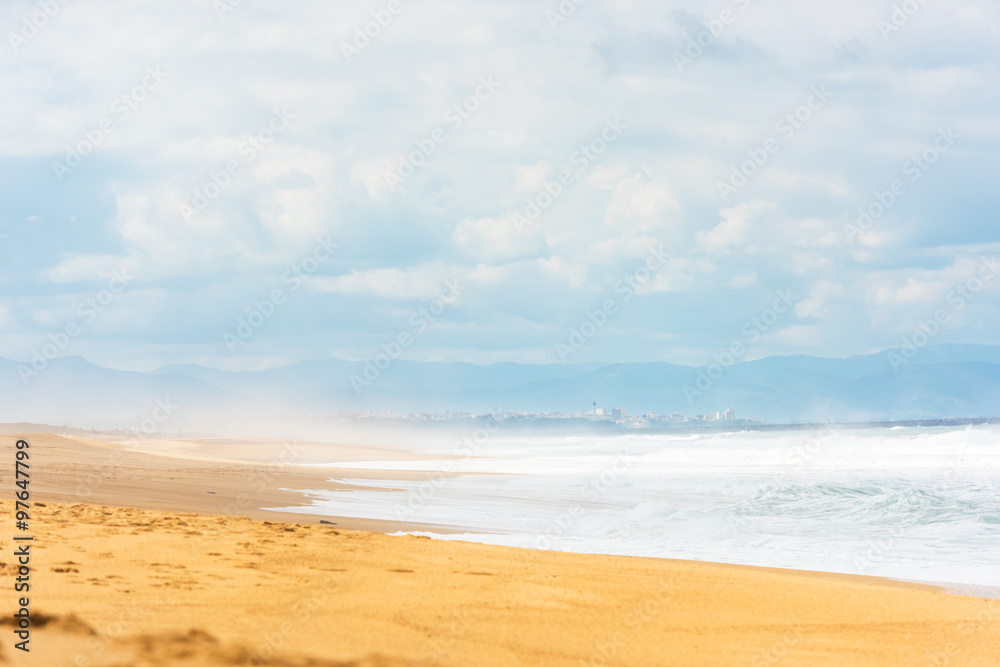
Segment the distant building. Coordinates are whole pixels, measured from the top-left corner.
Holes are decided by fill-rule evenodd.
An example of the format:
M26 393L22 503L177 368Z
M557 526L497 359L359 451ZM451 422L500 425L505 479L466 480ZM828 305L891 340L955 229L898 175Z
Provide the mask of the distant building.
M685 418L683 414L679 413L673 413L670 418L671 420L676 421L685 421Z
M727 409L724 414L724 419L728 421L735 421L735 411L731 408Z
M616 407L611 410L611 415L612 419L617 420L621 420L625 419L626 415L626 411L624 408Z

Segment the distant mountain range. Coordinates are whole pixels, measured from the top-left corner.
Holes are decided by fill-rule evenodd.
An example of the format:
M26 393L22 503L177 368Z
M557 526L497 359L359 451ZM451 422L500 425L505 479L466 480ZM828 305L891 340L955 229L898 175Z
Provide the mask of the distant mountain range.
M367 366L370 384L364 384L367 362L324 359L256 372L230 372L193 365L168 366L152 372L128 372L96 366L79 357L59 357L25 383L19 371L23 363L0 358L0 422L32 422L105 427L134 426L170 410L170 422L207 426L236 420L318 418L345 410L412 412L475 411L587 411L595 400L599 407L623 407L631 414L647 412L697 414L734 408L737 416L777 422L1000 417L1000 346L946 345L926 347L904 365L890 363L903 358L900 349L842 359L795 356L770 357L725 367L717 364L696 368L659 362L565 365L430 363L396 360L377 374ZM157 400L177 406L157 409Z

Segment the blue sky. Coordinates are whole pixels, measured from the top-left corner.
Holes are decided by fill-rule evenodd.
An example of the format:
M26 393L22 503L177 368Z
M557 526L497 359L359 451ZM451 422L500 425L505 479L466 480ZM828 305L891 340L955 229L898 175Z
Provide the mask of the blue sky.
M846 356L895 346L944 308L949 317L934 342L996 343L1000 279L985 278L959 305L954 296L1000 250L998 177L1000 6L989 0L947 3L839 2L586 2L561 16L557 1L297 3L272 1L54 2L45 17L36 3L11 1L1 7L0 83L4 122L0 150L0 356L24 360L53 340L60 352L118 368L147 369L170 363L199 363L224 368L256 368L331 356L365 360L405 334L404 358L426 360L559 362L559 351L584 326L568 361L663 360L700 366L736 341L749 343L747 359L779 353ZM781 290L795 301L751 343L741 331L770 308ZM877 213L859 227L858 207ZM669 256L649 269L653 251Z

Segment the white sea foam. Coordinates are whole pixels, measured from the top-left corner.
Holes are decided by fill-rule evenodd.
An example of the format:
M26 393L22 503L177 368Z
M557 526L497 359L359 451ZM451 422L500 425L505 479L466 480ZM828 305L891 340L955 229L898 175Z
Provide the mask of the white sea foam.
M505 438L496 433L473 451L463 446L454 460L329 463L340 468L425 471L422 482L350 478L351 484L372 490L323 492L311 510L317 513L448 525L468 529L470 533L438 537L582 552L681 558L838 572L981 586L1000 586L1000 429L993 427L785 431L712 434ZM452 443L425 447L427 454L455 454ZM465 474L444 476L444 469Z

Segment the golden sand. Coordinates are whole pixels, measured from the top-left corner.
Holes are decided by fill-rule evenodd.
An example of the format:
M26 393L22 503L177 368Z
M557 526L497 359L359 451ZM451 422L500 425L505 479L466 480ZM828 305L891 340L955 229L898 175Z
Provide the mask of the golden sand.
M32 511L31 654L13 650L12 616L4 611L2 659L6 664L106 666L157 665L466 665L635 665L917 665L1000 665L1000 601L948 595L930 589L878 580L669 560L556 553L351 531L318 523L319 516L302 516L294 523L184 512L205 484L224 490L210 464L157 455L144 460L144 481L178 485L177 506L166 512L125 507L142 499L135 471L124 464L100 486L102 498L118 496L115 505L53 503L47 496L73 493L65 484L74 476L45 481L40 443L98 453L104 445L32 436L38 476ZM17 568L12 555L3 556L4 610L16 609L12 584ZM2 504L4 554L11 554L13 502ZM171 504L167 490L155 487L149 504ZM0 482L12 488L9 474Z

